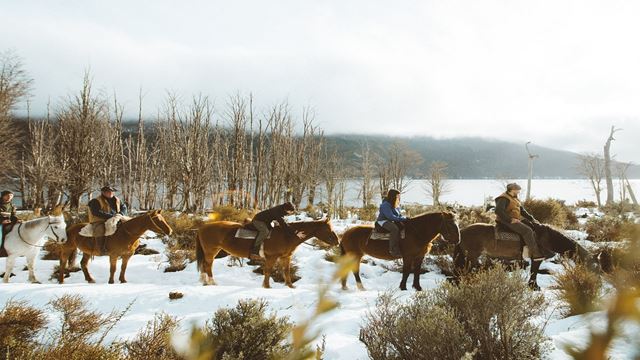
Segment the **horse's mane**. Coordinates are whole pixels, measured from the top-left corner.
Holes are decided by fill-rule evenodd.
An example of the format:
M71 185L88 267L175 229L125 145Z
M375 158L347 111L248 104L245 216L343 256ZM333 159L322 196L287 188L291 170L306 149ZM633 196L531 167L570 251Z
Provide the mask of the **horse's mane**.
M413 217L409 218L409 220L417 220L433 215L440 215L447 214L454 215L454 214L448 211L440 211L438 212L427 212L417 215Z

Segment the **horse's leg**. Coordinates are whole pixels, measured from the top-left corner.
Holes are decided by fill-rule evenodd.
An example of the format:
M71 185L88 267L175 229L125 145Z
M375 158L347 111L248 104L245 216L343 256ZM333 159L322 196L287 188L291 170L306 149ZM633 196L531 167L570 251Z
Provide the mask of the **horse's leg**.
M405 290L407 290L406 285L406 283L410 274L413 269L413 261L407 260L409 259L404 258L403 261L403 273L400 285L400 289L404 291Z
M420 283L420 275L424 258L418 258L414 260L413 267L413 276L414 274L413 281L413 288L418 291L422 291L422 289Z
M528 284L531 289L536 290L536 291L541 289L537 283L537 274L543 260L539 260L535 261L532 259L531 260L530 278Z
M122 257L121 269L120 273L119 278L120 283L127 283L125 276L126 270L128 263L129 260L132 255L133 254L129 254Z
M86 281L90 283L95 283L95 281L91 276L88 270L88 264L90 260L91 256L89 254L85 253L84 253L82 258L81 261L81 268L83 272Z
M67 264L68 260L68 256L65 252L63 248L60 252L59 259L58 276L58 280L59 284L63 284L64 283L64 279L65 271Z
M291 272L291 265L290 267L291 260L291 256L287 256L280 258L280 266L284 276L285 281L285 285L289 287L290 288L295 288L295 287L292 282Z
M353 272L356 282L357 289L361 291L365 291L366 290L362 283L362 281L360 275L360 262L361 258L358 258L357 261L355 268L353 271Z
M114 281L114 277L116 269L118 256L114 255L110 255L110 275L108 283L111 284L112 284L116 281Z
M8 283L11 275L12 270L15 264L15 260L16 256L12 255L9 255L6 260L6 268L3 281L5 282L3 283Z
M201 273L205 275L205 280L204 285L216 285L216 284L213 273L213 264L216 257L221 250L220 248L216 249L213 249L211 253L212 257L210 262L206 257L203 261L203 273Z
M28 278L31 283L41 283L36 279L34 269L36 255L39 254L35 251L34 251L27 255L27 263L28 271L29 273Z
M278 259L271 256L266 258L263 267L264 278L263 283L263 287L266 288L270 288L270 278L272 270L274 265Z

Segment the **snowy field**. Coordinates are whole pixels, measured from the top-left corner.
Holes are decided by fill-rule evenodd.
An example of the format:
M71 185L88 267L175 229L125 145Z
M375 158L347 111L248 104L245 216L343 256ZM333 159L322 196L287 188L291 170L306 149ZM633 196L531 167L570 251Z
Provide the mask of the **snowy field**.
M272 281L272 289L261 289L262 276L252 272L253 266L229 266L226 258L215 260L214 272L218 286L202 286L199 282L195 263L189 264L184 271L164 274L163 270L167 265L162 242L154 233L148 232L142 241L161 255L135 255L130 261L127 273L128 284L107 284L109 263L106 257L96 257L90 265L90 270L98 283L94 284L86 283L81 272L72 273L62 286L48 279L57 261L37 261L37 277L43 284L27 284L27 272L22 270L25 264L24 258L19 259L10 284L0 284L0 305L11 299L23 299L37 306L44 306L50 299L66 294L79 294L85 297L93 307L105 313L123 309L133 301L131 309L112 332L109 340L133 337L157 312L163 312L179 317L182 321L182 329L185 334L192 324L201 325L220 307L234 307L239 299L260 298L268 300L271 309L281 316L289 316L292 321L307 319L313 311L317 298L318 284L326 281L336 269L334 264L323 259L324 252L303 243L297 250L295 256L302 279L295 283L296 290ZM361 272L366 291L356 291L353 276L349 278L350 291L341 291L338 283L334 284L329 294L341 303L338 309L324 316L318 324L326 338L326 359L368 359L366 348L357 338L365 314L372 309L380 292L397 289L402 274L385 270L380 265L361 264ZM571 344L580 346L587 341L590 326L603 326L602 313L594 313L562 319L558 309L559 304L549 288L552 283L552 275L539 275L538 280L549 303L547 314L540 322L547 322L546 332L553 348L550 359L569 359L564 347ZM444 281L445 277L433 269L421 277L421 285L428 291ZM612 359L633 358L628 352L626 342L616 344ZM350 221L336 221L333 228L341 234L349 225ZM185 298L169 301L168 293L173 291L183 292ZM552 271L560 271L560 266L548 262L542 266ZM397 294L404 299L412 295L413 289ZM4 270L5 258L0 260L0 268ZM582 236L579 232L572 236Z

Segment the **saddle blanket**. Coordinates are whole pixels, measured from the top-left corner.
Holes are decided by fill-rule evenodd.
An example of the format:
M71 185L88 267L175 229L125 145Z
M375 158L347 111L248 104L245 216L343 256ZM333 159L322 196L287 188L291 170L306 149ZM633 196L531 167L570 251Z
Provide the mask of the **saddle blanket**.
M509 241L513 241L520 242L521 240L520 235L516 233L511 232L501 231L496 229L495 234L495 236L496 240Z
M391 236L391 234L387 232L381 233L383 232L379 232L374 229L371 233L369 240L390 240ZM400 238L403 239L405 238L405 230L403 229L400 234Z
M241 227L239 228L238 228L235 234L235 238L246 239L253 239L253 240L257 237L258 231L248 229ZM271 234L271 230L267 236L267 238L270 238Z
M111 236L116 232L119 221L125 222L131 219L130 217L118 214L113 217L105 221L105 236ZM93 224L88 224L80 230L79 235L86 237L94 237L94 228Z

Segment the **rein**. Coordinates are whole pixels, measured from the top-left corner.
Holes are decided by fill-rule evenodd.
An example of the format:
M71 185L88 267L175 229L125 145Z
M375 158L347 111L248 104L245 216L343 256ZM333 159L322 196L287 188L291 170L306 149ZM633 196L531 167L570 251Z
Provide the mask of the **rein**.
M26 244L30 246L35 247L43 248L46 246L44 245L38 245L32 244L26 241L23 237L21 233L21 227L23 224L22 222L18 224L18 228L17 231L19 239ZM55 231L53 229L51 225L54 223L58 223L56 222L49 222L47 226L47 227L42 231L46 233L46 231L50 228L53 230L51 231L54 235L56 239L56 242L59 242L59 237Z

